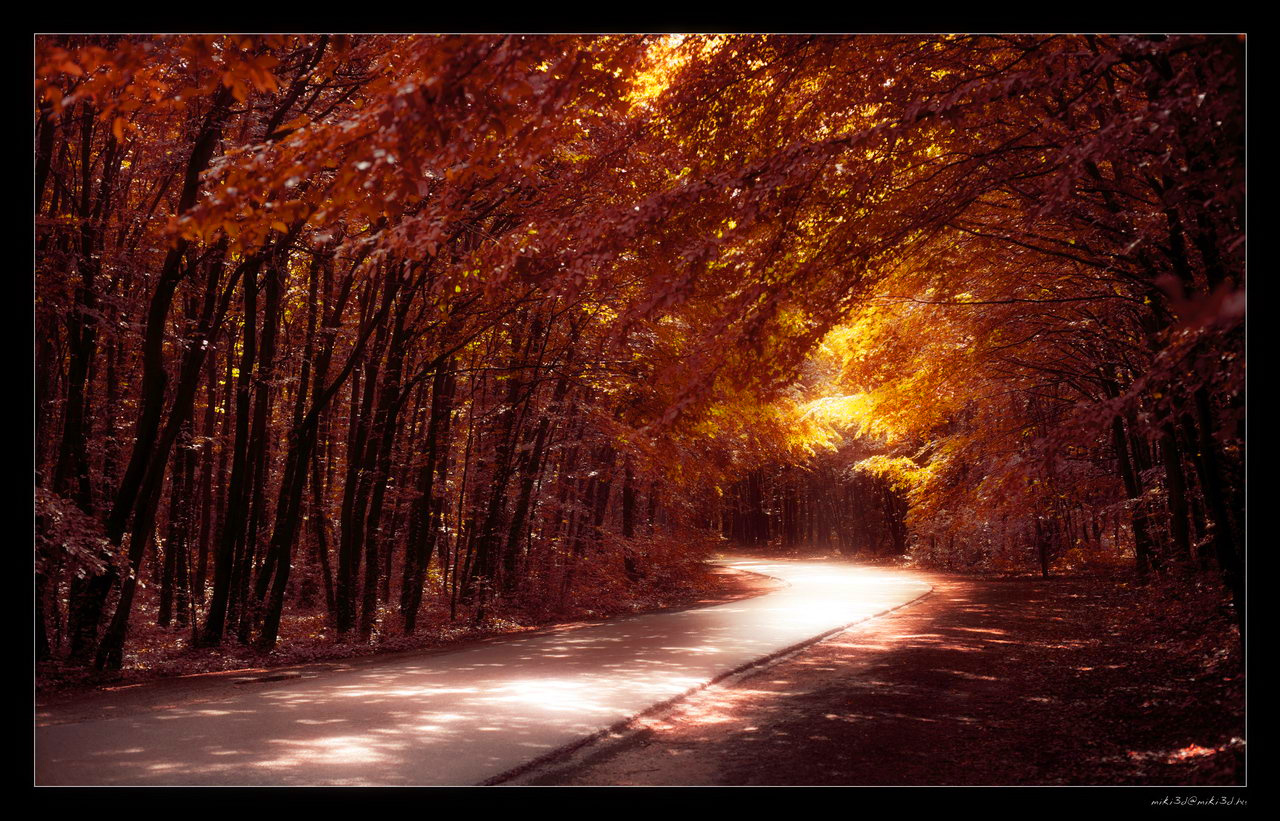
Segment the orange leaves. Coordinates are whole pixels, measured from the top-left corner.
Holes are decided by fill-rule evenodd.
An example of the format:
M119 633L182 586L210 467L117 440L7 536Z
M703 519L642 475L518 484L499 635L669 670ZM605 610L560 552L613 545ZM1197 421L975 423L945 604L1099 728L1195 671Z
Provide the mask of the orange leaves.
M63 50L57 64L57 70L61 71L73 77L80 77L84 75L84 70Z
M61 88L55 85L47 84L40 90L40 97L45 101L52 104L56 111L61 111L64 94Z
M596 104L589 95L575 96L591 73L582 62L576 75L568 71L572 55L556 54L551 41L543 38L471 38L385 38L369 53L376 67L358 93L342 95L322 122L313 118L314 111L290 111L269 145L248 147L216 163L208 184L217 193L190 217L206 227L238 220L242 242L259 234L243 222L249 221L268 229L285 218L296 187L306 187L311 217L326 224L350 218L367 225L388 221L387 242L420 242L419 248L434 257L444 241L432 230L396 229L397 220L417 214L430 226L441 214L450 221L493 193L537 185L541 172L564 163L558 153L568 138L586 139L579 122ZM219 65L215 82L239 99L274 89L276 62L253 53L262 43L231 39L200 44ZM561 79L530 80L528 67L549 61L555 65L569 60ZM337 66L327 61L309 75L313 83L328 82Z
M294 131L303 128L310 124L312 120L307 114L301 114L288 121L281 126L281 130Z
M37 38L36 80L38 98L51 102L59 113L70 92L78 99L89 99L104 109L103 121L110 122L110 115L104 111L113 105L129 114L149 105L161 110L180 110L194 98L214 92L220 85L231 90L236 100L244 102L252 92L275 93L280 86L273 72L280 64L280 59L268 51L285 40L278 35L264 38L199 36L171 37L129 37L113 39L111 48L102 47L91 37ZM175 80L175 73L187 81Z
M88 45L71 50L52 44L52 38L42 37L37 39L37 76L48 79L59 73L78 78L92 74L102 67L111 63L111 54L104 48L94 45Z
M244 102L248 96L248 89L245 83L233 72L229 70L224 72L221 77L221 82L223 86L231 89L233 95L237 101Z
M203 80L191 82L208 64L193 61L176 72L170 61L184 49L174 38L123 38L115 41L111 50L97 45L92 37L38 38L36 76L37 97L50 103L56 115L66 106L81 102L92 106L97 116L119 140L135 118L153 112L183 111L188 100L217 87ZM116 121L121 115L127 115L122 123Z
M241 102L247 100L251 88L261 93L275 93L279 88L279 84L271 70L280 63L279 59L269 54L261 54L246 58L236 55L229 58L220 79L223 86L229 88L236 99Z

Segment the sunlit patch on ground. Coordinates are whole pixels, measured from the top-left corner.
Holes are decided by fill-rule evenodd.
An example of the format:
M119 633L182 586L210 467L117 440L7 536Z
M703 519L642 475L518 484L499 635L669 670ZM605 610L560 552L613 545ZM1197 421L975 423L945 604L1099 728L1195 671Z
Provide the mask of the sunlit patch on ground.
M388 759L387 748L384 742L371 742L366 736L336 736L304 741L283 740L277 743L292 751L275 759L256 762L259 767L291 767L301 763L349 765L353 763L376 763Z

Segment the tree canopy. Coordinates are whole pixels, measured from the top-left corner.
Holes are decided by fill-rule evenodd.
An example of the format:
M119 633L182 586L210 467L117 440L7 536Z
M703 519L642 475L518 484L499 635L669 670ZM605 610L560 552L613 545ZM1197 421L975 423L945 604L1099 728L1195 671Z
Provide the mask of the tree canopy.
M508 605L555 609L591 593L652 582L710 534L752 543L817 543L945 565L1050 568L1094 560L1131 562L1143 573L1215 571L1244 612L1244 40L1230 36L772 36L75 35L37 37L35 53L36 581L40 653L109 668L121 666L141 584L156 589L159 622L186 625L198 646L236 640L270 650L288 613L317 608L342 640L414 633L426 600L478 621Z

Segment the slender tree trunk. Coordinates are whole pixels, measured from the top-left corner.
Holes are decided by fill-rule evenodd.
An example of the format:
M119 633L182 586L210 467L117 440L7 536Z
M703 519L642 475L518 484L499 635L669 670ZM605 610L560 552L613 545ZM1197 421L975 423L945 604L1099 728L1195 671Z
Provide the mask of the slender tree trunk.
M255 267L248 272L243 283L244 318L242 333L242 348L236 385L235 436L231 461L231 472L226 515L221 524L221 532L214 560L213 590L207 610L200 642L202 646L216 646L222 643L232 593L237 581L235 574L240 563L243 547L249 489L248 474L249 470L250 404L251 376L255 365L257 345L256 320L257 272Z
M415 630L427 572L445 513L449 442L449 426L456 383L451 362L437 368L432 383L432 401L426 437L426 460L420 476L419 495L413 502L401 594L401 613L404 635L412 635Z

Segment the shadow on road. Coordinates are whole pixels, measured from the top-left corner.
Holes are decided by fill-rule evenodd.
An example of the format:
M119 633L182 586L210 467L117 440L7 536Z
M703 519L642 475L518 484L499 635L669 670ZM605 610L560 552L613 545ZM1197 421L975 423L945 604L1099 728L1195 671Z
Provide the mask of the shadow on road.
M937 580L934 594L917 605L840 634L784 662L733 684L701 692L662 717L636 723L634 733L520 782L532 784L861 785L1164 784L1238 784L1243 722L1196 700L1205 692L1200 672L1172 654L1130 642L1108 605L1106 590L1085 580L951 580Z

